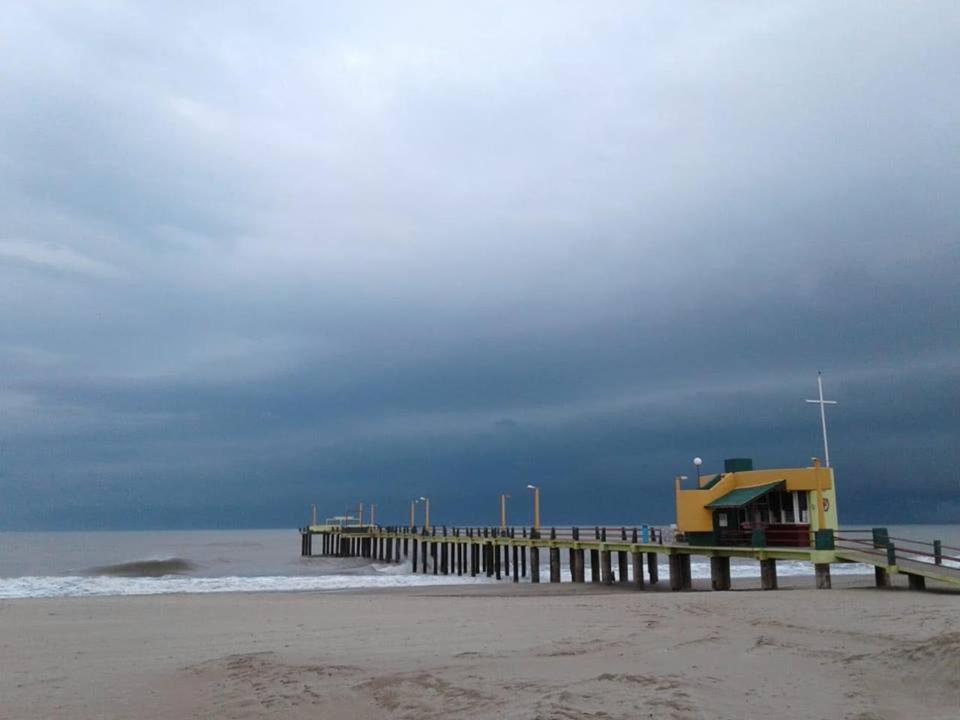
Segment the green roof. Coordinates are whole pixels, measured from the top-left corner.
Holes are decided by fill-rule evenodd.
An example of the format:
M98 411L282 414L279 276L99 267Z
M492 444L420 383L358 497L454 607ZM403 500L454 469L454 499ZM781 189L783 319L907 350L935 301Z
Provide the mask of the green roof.
M739 508L784 485L784 481L777 481L772 483L756 486L738 488L706 505L707 508Z

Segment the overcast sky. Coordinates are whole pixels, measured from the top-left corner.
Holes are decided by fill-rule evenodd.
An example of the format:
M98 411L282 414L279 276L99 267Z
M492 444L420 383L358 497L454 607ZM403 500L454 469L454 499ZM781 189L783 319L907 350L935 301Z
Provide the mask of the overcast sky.
M34 1L4 6L0 44L0 528L294 526L307 520L309 502L330 515L359 500L377 502L383 522L404 520L411 497L431 495L435 522L494 523L499 492L512 492L512 520L529 521L528 481L542 485L544 523L672 521L672 479L701 455L709 472L742 455L765 467L804 465L823 452L815 396L817 369L837 406L828 415L841 518L850 522L960 522L960 52L958 3L561 3L150 3Z

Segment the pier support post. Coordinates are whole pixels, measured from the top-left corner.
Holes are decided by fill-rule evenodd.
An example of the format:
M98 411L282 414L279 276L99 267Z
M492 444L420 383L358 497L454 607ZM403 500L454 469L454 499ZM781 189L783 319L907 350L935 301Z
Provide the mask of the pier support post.
M427 563L428 556L429 544L427 540L423 539L420 544L421 544L421 572L425 575L428 571L428 561Z
M584 583L585 579L585 560L584 551L582 548L578 548L572 551L572 556L573 560L571 570L572 578L573 582L580 583Z
M628 555L627 551L618 551L618 571L619 575L618 579L621 584L625 584L629 582L628 571Z
M502 577L501 570L501 555L500 546L490 543L491 551L494 557L493 560L495 577L499 581Z
M875 569L875 581L876 587L883 588L890 587L891 584L889 574L885 567L876 566Z
M815 563L816 589L831 589L832 585L831 576L831 569L829 563Z
M448 543L444 541L441 543L440 548L441 559L440 562L441 568L441 572L444 576L448 574Z
M682 556L677 554L670 554L668 557L670 581L670 589L673 591L680 591L683 587Z
M713 556L710 558L711 572L711 585L713 590L718 591L726 591L731 589L730 557Z
M591 549L590 552L591 577L591 581L595 583L600 583L600 554L598 549Z
M519 580L519 567L518 560L519 554L517 545L512 545L513 561L513 582L518 584Z
M521 573L521 576L525 578L527 577L527 550L526 546L521 546L520 549Z
M771 558L760 560L761 578L761 586L763 590L773 590L777 589L777 579L776 560Z
M417 549L417 540L415 537L412 541L412 571L415 575L417 571L418 558Z
M408 538L405 537L403 540L403 545L402 549L403 555L405 558L409 556L409 549Z
M607 550L600 551L601 563L601 577L603 585L612 585L614 581L611 563L611 551Z
M908 581L909 590L925 590L925 577L920 575L907 573Z
M651 585L657 584L659 579L658 574L659 567L658 562L658 557L656 552L647 552L647 561L649 580Z
M503 574L509 578L510 572L510 545L503 545Z
M538 546L530 546L530 575L532 583L539 583L540 579L539 550Z
M438 550L437 543L435 540L430 543L431 547L431 559L433 567L433 575L439 575Z
M634 584L637 589L642 589L644 586L643 557L641 552L637 551L632 551L632 568Z
M561 583L561 568L560 549L556 547L551 547L549 551L550 573L550 583Z

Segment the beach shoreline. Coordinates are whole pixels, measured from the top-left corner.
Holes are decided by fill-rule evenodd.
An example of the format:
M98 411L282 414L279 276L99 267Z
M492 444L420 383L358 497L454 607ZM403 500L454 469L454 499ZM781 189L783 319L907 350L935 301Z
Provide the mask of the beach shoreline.
M954 717L960 702L960 594L949 591L908 592L899 582L892 590L873 589L871 577L836 577L831 592L812 589L813 578L786 578L780 591L762 592L743 580L730 592L708 592L700 581L691 592L674 593L659 588L640 592L596 585L500 583L324 592L237 593L25 599L0 601L0 646L6 671L0 674L1 718L252 718L515 717L519 718L750 717L845 718Z

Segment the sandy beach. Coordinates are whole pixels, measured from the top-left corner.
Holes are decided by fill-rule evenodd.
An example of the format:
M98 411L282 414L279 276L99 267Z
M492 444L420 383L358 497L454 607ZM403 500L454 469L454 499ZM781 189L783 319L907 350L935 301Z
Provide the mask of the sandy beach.
M806 584L773 592L634 592L586 586L486 586L369 592L182 595L139 597L36 599L0 603L1 718L420 718L859 718L957 718L960 704L960 594L874 589L861 577L831 591L815 591Z

